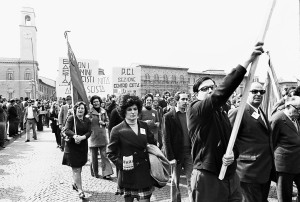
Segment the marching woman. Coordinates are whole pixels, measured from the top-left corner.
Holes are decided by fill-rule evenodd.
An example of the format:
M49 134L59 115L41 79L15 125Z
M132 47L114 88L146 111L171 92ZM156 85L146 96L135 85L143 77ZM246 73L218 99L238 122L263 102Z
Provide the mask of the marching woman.
M82 189L82 180L81 176L82 168L86 163L88 158L88 143L87 139L91 136L91 122L89 118L85 117L88 112L86 104L80 100L74 107L74 116L70 115L67 120L65 127L65 131L64 131L66 138L65 137L66 142L64 152L63 160L62 164L69 166L72 168L74 184L72 185L73 189L79 192L79 198L84 199L85 195ZM74 121L74 117L75 119L76 132L75 134Z
M102 102L101 98L99 96L95 95L91 97L90 102L93 106L90 110L89 116L91 120L91 124L92 132L91 136L88 141L90 150L91 152L91 156L92 162L90 167L91 169L91 175L94 177L99 178L98 165L98 151L100 151L101 158L101 162L102 174L103 179L111 179L110 175L114 174L113 173L113 170L110 162L108 158L107 157L106 151L107 141L106 126L108 126L108 116L105 109L101 107L100 107Z
M137 96L126 94L122 96L120 103L120 116L125 120L112 129L109 143L107 151L108 156L118 169L118 193L124 196L125 202L132 202L136 198L140 201L148 202L150 200L153 190L154 192L153 180L150 174L150 168L149 157L147 151L147 144L156 144L153 134L150 131L146 123L138 120L138 116L142 109L143 103Z

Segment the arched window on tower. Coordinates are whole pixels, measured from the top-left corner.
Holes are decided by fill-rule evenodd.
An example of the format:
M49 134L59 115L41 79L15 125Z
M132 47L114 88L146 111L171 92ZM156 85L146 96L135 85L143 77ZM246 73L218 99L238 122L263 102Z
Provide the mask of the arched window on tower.
M31 76L31 70L30 69L26 69L25 72L24 79L27 80L31 80L32 79Z
M31 18L29 15L26 15L25 18L25 25L27 26L31 26L32 25Z
M14 80L14 71L12 69L8 69L6 73L6 80Z

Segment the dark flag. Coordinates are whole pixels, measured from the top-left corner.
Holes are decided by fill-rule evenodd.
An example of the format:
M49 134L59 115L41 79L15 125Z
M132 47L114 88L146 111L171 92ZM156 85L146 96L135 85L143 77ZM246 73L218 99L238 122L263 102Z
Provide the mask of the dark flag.
M81 76L81 72L80 72L76 58L73 52L69 42L67 38L68 51L69 63L70 70L71 86L73 87L72 92L73 96L73 100L74 104L79 101L83 101L85 102L87 106L89 106L89 102L87 96L83 83Z

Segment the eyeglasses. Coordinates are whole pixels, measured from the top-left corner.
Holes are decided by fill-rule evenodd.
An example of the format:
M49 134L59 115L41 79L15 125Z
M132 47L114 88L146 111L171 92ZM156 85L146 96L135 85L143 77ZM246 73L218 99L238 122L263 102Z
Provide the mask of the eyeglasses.
M299 112L300 110L300 108L295 107L294 105L290 104L292 106Z
M258 94L258 91L261 95L265 94L266 91L264 90L251 90L250 92L253 94Z
M210 89L213 90L216 88L216 85L212 85L210 86L206 86L199 89L199 91L206 92Z

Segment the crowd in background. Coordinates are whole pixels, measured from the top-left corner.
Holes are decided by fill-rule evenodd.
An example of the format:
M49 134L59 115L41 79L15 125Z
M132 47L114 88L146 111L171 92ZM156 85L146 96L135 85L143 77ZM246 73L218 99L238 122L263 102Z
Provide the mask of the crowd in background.
M64 154L63 164L72 167L74 180L73 189L79 192L79 198L85 197L81 183L81 168L88 160L84 158L81 162L74 161L75 157L72 157L72 153L81 150L75 146L84 142L86 142L82 153L75 154L77 160L79 156L86 156L89 148L92 162L90 168L92 177L100 178L98 167L98 153L101 157L102 179L110 179L113 172L106 150L108 145L111 147L108 150L110 159L116 166L118 175L125 175L120 171L124 169L118 161L116 154L112 155L114 147L110 141L113 140L117 144L125 144L120 140L117 141L115 136L111 137L111 134L116 134L114 127L120 125L126 119L125 123L129 123L129 119L127 113L128 108L122 108L122 104L127 106L130 110L134 110L138 113L137 120L133 119L133 123L144 126L147 130L147 137L149 130L153 139L149 143L156 145L172 163L172 160L177 158L168 153L168 135L168 130L172 127L177 127L168 125L168 116L172 116L172 110L186 112L186 107L196 99L194 95L188 93L182 92L173 95L167 91L160 95L146 94L140 98L134 95L128 95L128 99L137 99L133 102L126 103L122 98L125 95L107 95L106 97L92 96L89 103L82 103L84 116L88 118L81 127L86 129L85 124L89 124L89 131L78 129L76 135L80 136L85 134L83 141L79 138L76 144L73 121L75 115L82 112L76 110L80 109L80 104L73 105L72 98L68 96L59 100L32 100L26 97L22 97L9 100L3 97L0 98L0 146L4 148L5 142L19 135L26 130L26 120L24 116L29 103L38 109L36 124L37 131L43 131L43 127L51 127L53 133L54 133L57 146ZM186 170L185 174L190 178L192 170L192 159L190 155L189 162L184 165L177 162L171 167L170 174L172 185L171 193L172 201L180 201L179 178L181 169ZM126 181L118 182L118 189L116 194L125 194L125 200L129 198L131 202L135 197L145 201L149 200L154 189L150 186L145 187L142 191L137 187L130 189L126 188ZM300 96L300 87L291 87L282 91L282 99L273 107L272 114L285 108L285 102L289 97L296 96ZM233 109L238 108L241 101L242 95L234 93L222 108L226 114ZM182 94L186 95L183 108L176 108L180 103L180 99ZM191 153L191 143L185 143L185 153ZM187 181L189 197L192 202L191 193L190 181ZM73 143L65 140L71 138L75 139ZM181 141L175 143L180 148ZM138 109L132 109L133 105L136 108L138 104ZM79 124L83 120L78 118ZM142 132L136 131L136 135ZM88 111L86 104L90 107ZM143 148L147 149L144 144ZM178 129L182 131L185 129ZM144 183L135 181L137 183Z

